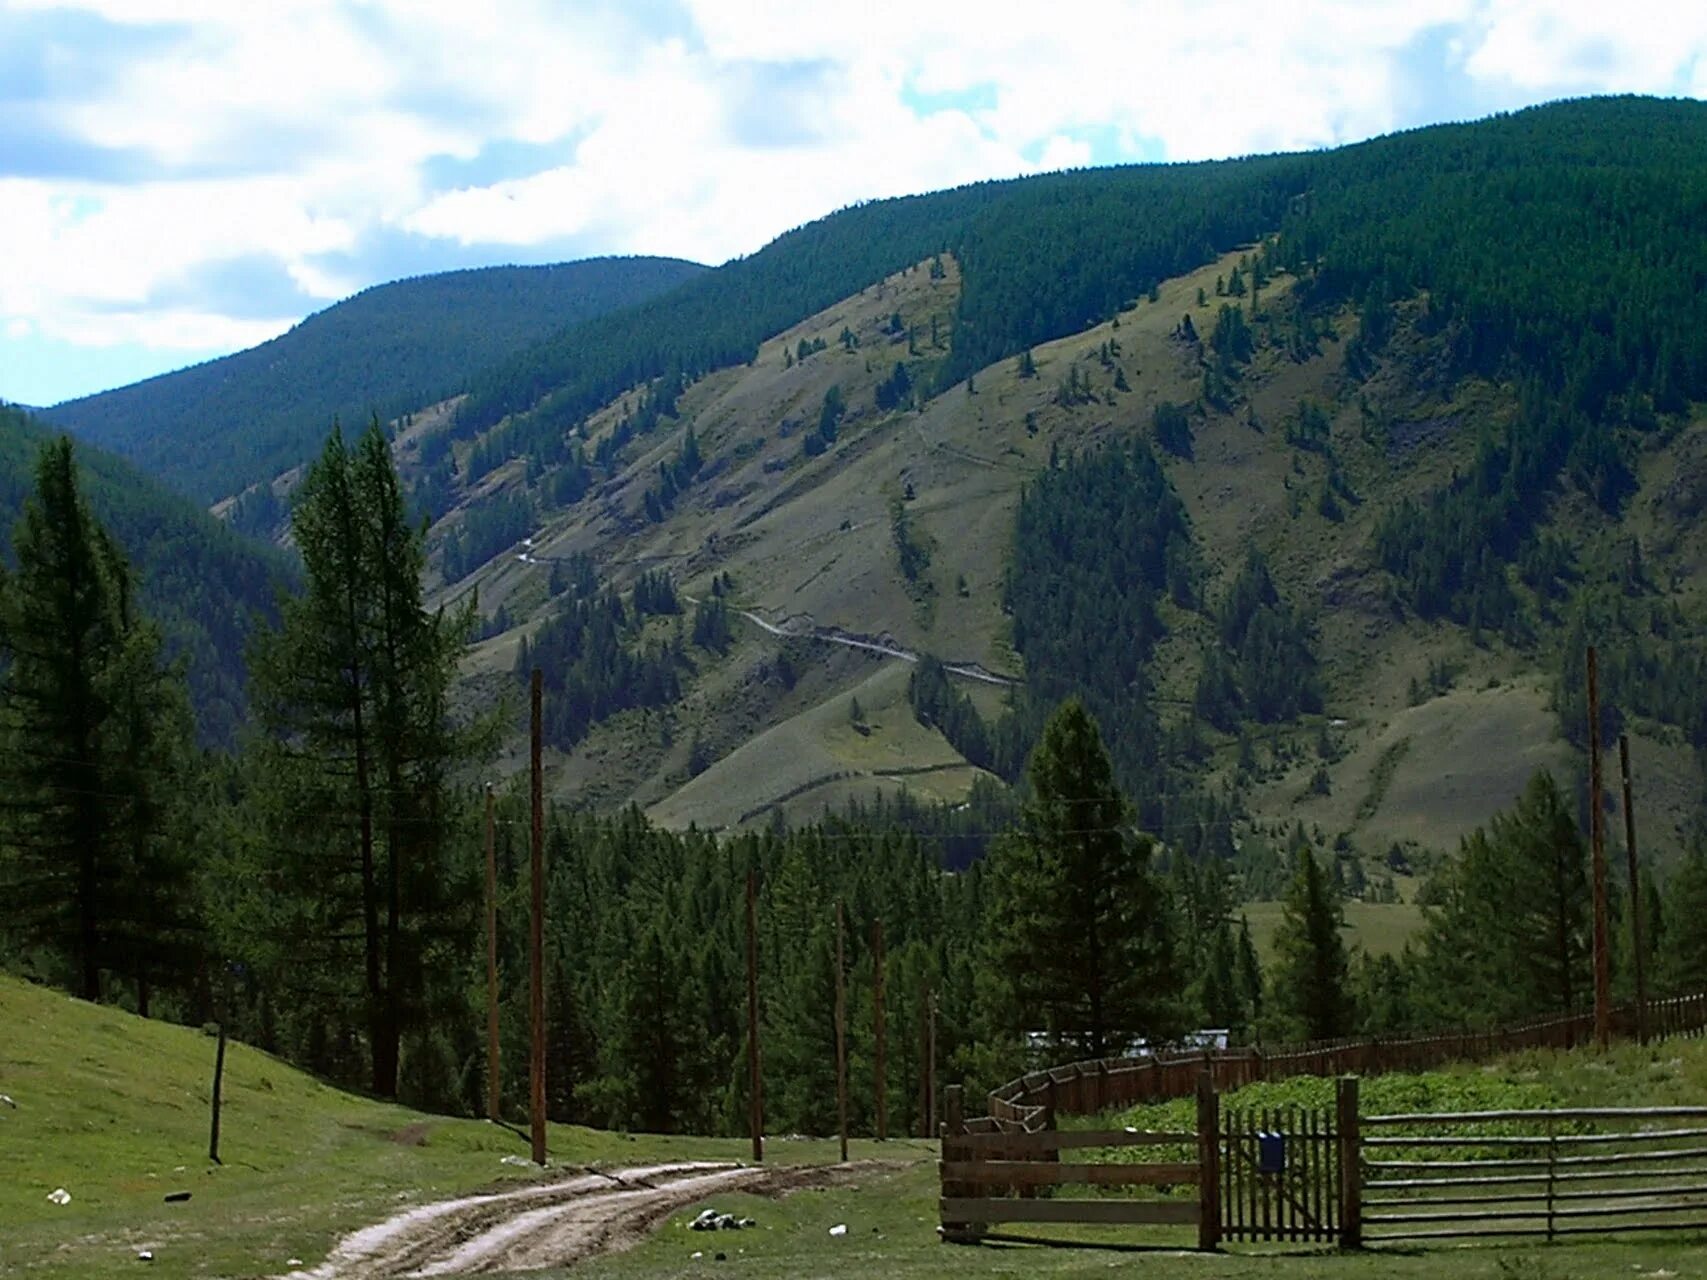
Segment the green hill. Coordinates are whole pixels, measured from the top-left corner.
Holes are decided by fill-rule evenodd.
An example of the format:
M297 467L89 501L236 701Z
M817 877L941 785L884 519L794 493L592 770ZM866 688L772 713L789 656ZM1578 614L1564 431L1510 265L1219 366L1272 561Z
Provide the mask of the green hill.
M163 626L169 655L185 663L201 741L232 746L247 715L246 679L243 656L247 638L259 619L273 616L279 591L294 579L295 569L282 553L235 533L193 503L138 472L133 465L97 447L78 446L85 493L95 515L114 535L136 570L144 610ZM40 446L54 434L49 427L19 411L0 404L0 555L9 558L12 530L26 498L33 492L35 463Z
M282 1275L293 1257L318 1264L339 1235L417 1203L539 1175L501 1160L529 1152L524 1132L479 1121L430 1115L344 1093L239 1042L229 1044L222 1093L221 1166L207 1160L209 1108L216 1039L200 1030L151 1021L0 976L0 1095L0 1166L0 1274L58 1274L100 1278L135 1271L137 1249L152 1249L157 1271L176 1276ZM609 1134L573 1126L551 1126L550 1149L556 1166L738 1158L749 1149L742 1141ZM786 1158L795 1163L828 1159L834 1144L799 1143ZM46 1198L57 1187L72 1195L63 1207ZM164 1202L174 1192L190 1192L186 1203Z
M1663 862L1681 848L1700 792L1693 682L1704 659L1703 547L1695 530L1707 427L1693 407L1707 394L1701 319L1707 106L1612 98L1574 102L1309 156L1053 176L849 209L631 313L612 314L578 334L574 369L543 348L475 390L455 421L403 450L406 467L449 451L456 466L436 563L446 599L478 587L489 630L469 665L475 680L500 683L538 629L564 609L572 562L623 589L662 568L691 602L723 592L728 641L682 647L673 672L630 665L632 679L556 672L552 689L596 702L590 726L556 742L558 791L594 804L641 803L669 822L740 825L811 816L873 794L959 802L980 774L1013 775L1036 711L995 684L958 680L982 721L907 706L905 655L974 663L1054 695L1076 687L1093 698L1146 824L1187 852L1226 859L1259 898L1278 889L1257 867L1295 831L1397 883L1513 799L1533 768L1580 769L1580 651L1591 635L1602 644L1603 698L1633 735L1650 848ZM1099 449L1143 440L1181 509L1154 543L1062 534L1067 513L1090 531L1149 519L1100 479ZM1259 623L1230 604L1254 549L1274 582ZM679 617L634 621L621 643L637 655L697 620L690 602ZM839 287L839 297L756 338L751 332ZM1019 557L1022 528L1056 531ZM1053 478L1076 455L1075 490Z
M485 367L544 337L677 286L705 270L694 263L664 258L607 258L541 267L497 267L443 273L375 286L306 319L282 336L243 352L107 392L66 402L43 411L50 422L124 456L198 501L210 503L286 471L314 455L335 414L356 422L376 411L385 420L458 392Z

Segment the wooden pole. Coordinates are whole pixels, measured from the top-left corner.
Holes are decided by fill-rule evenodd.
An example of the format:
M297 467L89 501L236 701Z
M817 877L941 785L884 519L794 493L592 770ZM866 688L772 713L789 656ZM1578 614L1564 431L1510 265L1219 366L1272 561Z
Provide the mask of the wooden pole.
M931 1096L928 1066L930 1047L928 1016L929 987L927 983L921 985L918 1013L918 1038L919 1134L927 1139L933 1136L933 1130L930 1103Z
M209 1157L214 1164L222 1164L219 1152L223 1067L225 1062L227 1041L227 1011L222 1011L218 1026L215 1069L212 1082Z
M942 1167L967 1161L968 1153L962 1139L965 1133L962 1085L950 1085L945 1092L946 1113L940 1136L939 1155ZM945 1242L965 1243L975 1240L978 1230L974 1225L945 1219L941 1223L941 1239ZM964 1197L977 1191L963 1183L944 1178L941 1184L943 1202Z
M760 1051L757 975L756 899L756 872L749 868L746 881L746 960L748 1031L749 1119L754 1162L763 1161L763 1116L762 1075Z
M530 1064L530 1112L532 1155L533 1162L543 1167L547 1158L545 1103L545 1017L543 947L544 886L542 747L542 671L537 667L532 671L531 690L530 793L531 809L530 1021L531 1027Z
M886 1031L884 997L884 947L882 921L879 917L873 921L872 936L874 985L873 993L874 1037L875 1041L874 1080L876 1111L876 1138L884 1142L887 1138Z
M927 1093L927 1133L934 1135L937 1125L937 1103L938 1095L937 1072L937 998L934 989L927 986L927 1046L926 1069Z
M1600 726L1596 647L1591 645L1587 650L1587 681L1590 766L1590 798L1593 910L1594 1030L1597 1046L1604 1051L1610 1043L1610 959L1603 810L1603 789L1600 750Z
M1358 1079L1354 1076L1344 1076L1336 1082L1336 1128L1341 1177L1340 1182L1340 1219L1339 1242L1341 1248L1349 1249L1360 1248L1362 1244L1362 1221L1361 1147Z
M1197 1131L1199 1163L1199 1250L1213 1252L1219 1248L1221 1218L1219 1157L1220 1149L1220 1123L1219 1100L1209 1070L1200 1072L1197 1083Z
M845 1001L844 954L844 914L842 902L838 901L836 907L836 936L835 959L836 968L835 1011L836 1063L840 1160L845 1164L848 1160L848 1126Z
M1647 1041L1647 992L1645 970L1645 950L1641 887L1632 790L1632 781L1628 735L1621 733L1619 743L1631 913L1634 973L1636 992L1636 1018L1638 1041L1644 1045Z
M495 800L491 782L485 786L485 893L487 948L487 1114L492 1123L500 1120L501 1089L500 1084L500 1029L499 1010L495 835Z

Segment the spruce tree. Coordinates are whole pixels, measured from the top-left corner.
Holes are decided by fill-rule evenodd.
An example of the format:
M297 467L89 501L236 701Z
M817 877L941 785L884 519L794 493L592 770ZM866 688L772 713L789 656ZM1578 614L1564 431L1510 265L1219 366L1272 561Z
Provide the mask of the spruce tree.
M1132 1037L1163 1038L1179 1030L1181 985L1176 973L1164 897L1149 872L1152 841L1128 831L1129 807L1113 781L1112 766L1095 721L1078 699L1070 699L1049 719L1028 769L1032 795L1023 812L1020 831L997 846L991 871L989 928L994 966L1004 989L1001 998L1010 1032L1046 1031L1053 1042L1094 1057L1116 1052Z
M1276 960L1272 980L1272 1009L1298 1035L1309 1040L1332 1039L1350 1034L1354 1014L1348 991L1348 957L1340 931L1343 926L1343 911L1307 844L1295 850L1294 874L1284 901L1282 922L1276 937Z
M150 983L188 979L196 964L197 919L179 809L190 752L187 698L181 674L162 665L159 633L137 610L130 570L116 545L92 517L81 493L72 442L63 436L45 446L37 462L35 495L27 501L14 537L17 573L0 573L0 815L0 892L7 929L21 945L38 951L79 996L100 1000L106 976L134 982L138 1007L146 1013Z

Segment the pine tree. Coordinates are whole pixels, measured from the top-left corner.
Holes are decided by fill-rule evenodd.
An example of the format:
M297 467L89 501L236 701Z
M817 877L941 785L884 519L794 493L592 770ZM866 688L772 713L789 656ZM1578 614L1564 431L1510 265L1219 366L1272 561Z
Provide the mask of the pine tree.
M991 869L989 933L1009 1030L1046 1030L1055 1042L1095 1057L1115 1052L1132 1036L1162 1037L1179 1028L1181 987L1175 971L1164 900L1149 871L1151 841L1128 832L1128 805L1114 784L1111 764L1095 721L1077 699L1068 700L1049 720L1028 769L1033 795L1024 810L1020 832L1000 843Z
M134 982L139 1010L147 1012L149 985L164 979L187 979L194 966L197 922L178 804L190 751L188 705L181 674L162 666L159 632L137 612L130 570L117 546L91 516L81 494L72 444L64 436L44 446L36 467L36 493L26 504L14 538L17 574L0 573L0 784L8 830L0 830L0 879L7 930L52 958L73 990L87 1000L101 999L106 975Z

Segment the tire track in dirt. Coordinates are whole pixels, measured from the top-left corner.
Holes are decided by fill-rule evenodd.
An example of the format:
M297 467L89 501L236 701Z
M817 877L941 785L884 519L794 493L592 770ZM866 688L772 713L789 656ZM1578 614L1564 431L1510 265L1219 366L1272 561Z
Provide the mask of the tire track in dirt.
M433 1203L411 1209L346 1236L319 1267L291 1273L282 1280L393 1280L397 1278L477 1274L561 1266L632 1245L670 1214L710 1195L733 1190L777 1196L812 1186L827 1186L888 1165L873 1161L856 1165L777 1168L697 1162L584 1173L556 1182Z

